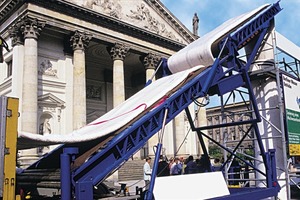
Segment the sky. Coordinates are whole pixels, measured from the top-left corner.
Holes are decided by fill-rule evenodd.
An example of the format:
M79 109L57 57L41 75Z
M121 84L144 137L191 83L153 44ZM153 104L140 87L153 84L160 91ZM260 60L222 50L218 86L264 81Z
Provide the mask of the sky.
M178 18L192 33L192 18L196 12L200 20L199 24L198 35L201 36L211 31L229 19L240 15L255 9L265 4L277 3L277 0L161 0L167 9L171 11L176 18ZM280 6L283 10L275 16L275 29L291 41L300 47L300 0L280 0ZM206 107L211 107L219 105L219 99L216 95L210 98L210 104ZM240 96L237 94L235 103L241 101ZM226 99L227 94L225 96Z
M200 20L199 25L198 35L201 36L209 32L229 19L252 10L262 5L276 3L278 0L160 0L173 14L177 18L192 32L192 20L194 13L197 13ZM275 16L275 29L291 41L299 46L300 46L300 0L280 0L280 6L284 9Z

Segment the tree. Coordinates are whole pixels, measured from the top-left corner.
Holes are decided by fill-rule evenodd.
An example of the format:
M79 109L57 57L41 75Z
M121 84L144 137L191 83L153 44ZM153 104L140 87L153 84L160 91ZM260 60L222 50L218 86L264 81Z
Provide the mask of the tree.
M216 145L210 145L208 149L209 150L209 154L211 158L217 158L221 159L223 157L223 153L221 148Z

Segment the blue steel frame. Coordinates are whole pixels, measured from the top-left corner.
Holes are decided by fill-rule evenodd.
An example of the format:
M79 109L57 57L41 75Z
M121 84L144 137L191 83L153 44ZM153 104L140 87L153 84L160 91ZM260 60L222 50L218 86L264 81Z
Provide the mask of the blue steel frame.
M210 93L215 93L222 95L239 87L246 87L249 91L257 118L253 120L253 127L258 134L258 129L257 124L260 120L248 73L249 68L257 53L261 44L274 17L281 9L278 2L268 8L250 22L230 36L220 42L220 46L225 47L212 66L207 68L180 88L171 96L167 98L163 104L150 111L112 138L106 143L104 148L100 150L87 161L77 168L73 169L69 172L63 171L62 178L66 173L71 174L71 182L74 189L76 199L81 200L93 200L93 187L105 180L108 176L112 174L128 160L135 153L144 146L147 141L162 128L165 122L166 124L176 117L179 113L188 107L195 99L205 96ZM262 148L262 154L266 169L266 173L268 182L267 187L272 195L278 194L278 187L273 186L277 183L275 167L270 165L270 158L269 154L265 152L261 140L258 138L260 150ZM251 55L245 65L237 58L238 50L255 38L256 44ZM48 156L48 158L55 155L71 145L62 145L53 153ZM156 175L152 175L152 179L150 185L151 190L147 193L152 195ZM30 167L32 168L44 165L42 159L36 164ZM242 193L240 198L246 199L249 195ZM157 169L158 159L155 159L154 168ZM67 160L62 162L66 163L70 162L70 158L65 156ZM151 174L156 174L155 170ZM165 113L167 109L169 113ZM69 194L68 190L65 194Z
M197 98L206 96L211 88L220 95L222 95L239 87L246 87L250 92L250 98L252 99L255 112L257 118L253 122L253 127L257 133L259 133L257 125L260 119L248 74L249 67L254 59L265 36L272 20L276 14L280 11L279 2L277 2L262 13L248 24L221 42L225 49L226 54L221 54L221 58L217 58L213 65L205 70L187 83L162 104L139 119L130 126L115 137L99 152L72 173L72 181L75 187L75 191L76 199L82 200L85 199L93 199L93 187L113 173L136 152L156 133L162 128L166 107L168 110L166 123L170 122L177 115L191 104ZM272 191L272 195L276 195L278 191L278 187L272 187L277 184L276 175L272 174L269 155L265 151L259 134L257 134L259 143L266 169L266 173L268 182L267 187ZM243 46L253 38L256 38L256 44L245 66L237 58L237 50ZM153 189L155 180L155 176L153 176L149 187ZM223 66L227 66L227 70L223 71ZM153 163L156 170L157 161ZM150 195L154 192L150 190ZM269 177L273 177L272 181ZM153 174L157 173L154 170Z
M88 161L74 171L73 182L75 184L76 198L79 199L88 199L92 198L92 186L96 185L118 169L122 164L141 148L142 148L149 139L162 128L166 107L168 111L166 119L166 123L170 122L176 116L184 109L192 103L194 99L200 96L202 86L205 81L210 71L208 68L201 73L191 80L174 94L168 98L165 102L148 113L135 122L129 127L120 133L109 142L106 147L95 155ZM223 72L220 66L219 73ZM155 177L153 175L152 180L154 181ZM90 188L89 192L86 188Z

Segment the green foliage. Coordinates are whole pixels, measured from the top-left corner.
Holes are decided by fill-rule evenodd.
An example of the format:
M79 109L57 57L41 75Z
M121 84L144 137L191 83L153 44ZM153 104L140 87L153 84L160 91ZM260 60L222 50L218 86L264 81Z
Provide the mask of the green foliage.
M213 158L217 158L222 159L223 157L223 149L222 149L216 145L209 145L208 149L210 157ZM243 153L252 157L255 157L254 149L245 149L244 148ZM244 155L239 153L238 151L237 154L237 155L242 158L246 160L249 160L250 158Z
M252 157L255 157L254 149L246 149L245 148L244 153Z
M213 158L219 158L219 159L223 158L223 150L219 147L216 145L209 145L208 149L210 157Z

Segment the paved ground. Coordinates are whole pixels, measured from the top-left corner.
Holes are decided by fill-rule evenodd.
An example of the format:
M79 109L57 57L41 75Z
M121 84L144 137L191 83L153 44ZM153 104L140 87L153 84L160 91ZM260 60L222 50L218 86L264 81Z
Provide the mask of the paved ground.
M126 184L126 187L128 187L130 195L131 194L135 194L136 192L136 187L139 187L140 188L144 187L144 181L142 180L132 180L128 181L116 182L115 183L114 182L115 186L121 186L121 183Z

